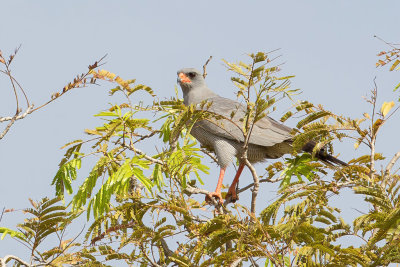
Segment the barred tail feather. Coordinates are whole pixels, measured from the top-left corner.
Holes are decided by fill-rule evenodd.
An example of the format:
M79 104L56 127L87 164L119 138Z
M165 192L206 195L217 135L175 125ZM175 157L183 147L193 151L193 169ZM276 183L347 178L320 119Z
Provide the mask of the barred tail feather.
M344 166L348 166L348 164L331 155L327 154L327 153L324 148L321 148L315 155L315 157L322 161L329 164L334 164ZM311 141L304 145L302 149L304 151L312 154L314 148L316 144L314 141Z

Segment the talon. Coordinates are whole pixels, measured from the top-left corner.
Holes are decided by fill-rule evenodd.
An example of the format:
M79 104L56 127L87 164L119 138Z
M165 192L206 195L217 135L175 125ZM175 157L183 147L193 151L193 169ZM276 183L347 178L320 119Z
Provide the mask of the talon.
M232 203L235 203L238 199L239 201L239 198L236 192L236 190L234 187L233 189L229 188L228 192L225 199L226 199L230 198Z
M221 193L213 192L211 193L207 195L206 194L205 201L208 203L212 201L210 200L214 197L218 199L216 200L219 200L219 203L222 204L223 204L223 199Z

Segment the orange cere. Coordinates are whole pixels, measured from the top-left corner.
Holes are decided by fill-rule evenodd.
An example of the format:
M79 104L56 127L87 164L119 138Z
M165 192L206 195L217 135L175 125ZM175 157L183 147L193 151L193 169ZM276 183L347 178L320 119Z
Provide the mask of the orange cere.
M191 81L185 74L181 72L180 74L179 72L179 76L181 83L191 83Z

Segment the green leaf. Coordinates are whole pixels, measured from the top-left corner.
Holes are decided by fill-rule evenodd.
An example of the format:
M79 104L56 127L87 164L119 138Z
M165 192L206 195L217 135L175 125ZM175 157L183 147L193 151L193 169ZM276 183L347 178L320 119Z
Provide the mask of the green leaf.
M92 196L92 192L93 190L96 185L97 180L103 173L105 169L105 165L107 162L107 158L103 156L96 164L91 171L89 175L85 180L81 186L79 187L78 191L73 198L72 203L72 209L74 210L78 210L83 206L86 204L86 200Z
M60 168L57 172L51 184L56 186L56 195L62 197L64 196L64 190L65 190L70 194L72 194L73 190L72 189L72 180L75 180L77 177L77 170L80 169L81 165L81 159L79 158L75 158L60 166Z
M14 237L21 240L22 241L26 241L26 239L25 235L17 231L12 230L4 227L0 227L0 233L2 233L0 240L2 240L4 239L6 235L8 235L12 237Z
M146 188L149 192L149 193L153 194L152 189L153 185L152 181L145 176L143 174L142 170L137 168L132 168L132 173Z
M97 117L119 117L120 115L118 113L114 112L106 111L104 111L99 113L93 116Z
M332 115L330 112L326 111L319 111L311 114L304 119L299 122L296 127L300 129L301 128L305 125L309 124L311 122L321 118L324 117Z
M257 63L265 61L267 59L267 55L265 53L261 52L257 52L257 54L253 55L255 54L251 54L252 59L253 57L254 63Z
M165 185L164 184L162 175L161 168L159 164L155 164L153 172L153 178L154 182L157 186L159 190L160 192L161 190L161 186Z

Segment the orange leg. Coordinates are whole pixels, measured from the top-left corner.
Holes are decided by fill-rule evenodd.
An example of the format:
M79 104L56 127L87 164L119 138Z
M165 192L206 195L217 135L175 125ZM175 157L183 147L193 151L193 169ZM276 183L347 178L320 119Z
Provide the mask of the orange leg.
M240 176L242 172L245 165L244 164L240 164L236 174L232 183L228 190L227 197L230 196L232 201L234 202L239 199L236 193L236 184L238 183L239 179Z
M223 199L221 194L221 190L224 176L226 168L221 168L220 170L220 174L218 180L217 186L214 192L213 192L206 196L205 200L208 202L214 197L218 198L218 199L221 204L223 203Z

